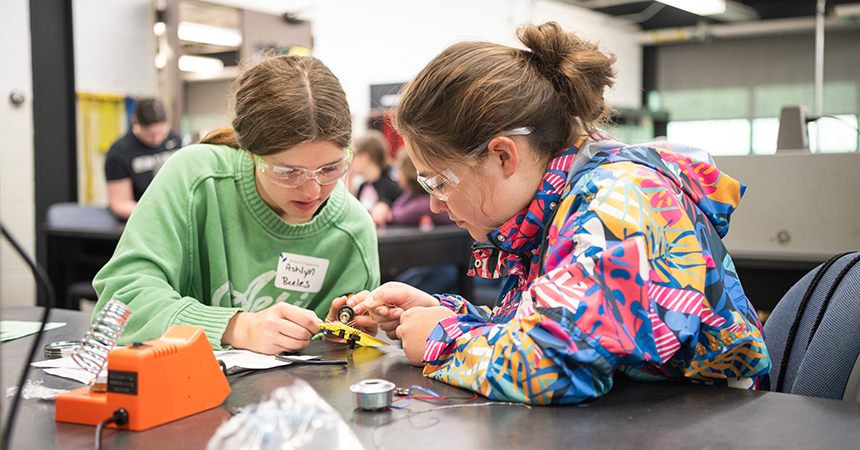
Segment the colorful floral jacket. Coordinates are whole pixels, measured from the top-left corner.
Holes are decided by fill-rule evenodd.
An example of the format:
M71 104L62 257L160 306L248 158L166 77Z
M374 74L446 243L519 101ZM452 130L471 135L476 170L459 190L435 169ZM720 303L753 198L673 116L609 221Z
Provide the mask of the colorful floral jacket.
M489 242L475 243L472 275L494 278L508 275L495 309L474 306L459 296L436 295L442 304L457 313L442 320L427 340L424 357L426 376L477 392L493 399L539 404L575 403L602 396L611 389L615 369L640 380L686 379L725 384L752 385L772 367L756 312L744 294L731 259L721 241L745 187L710 164L659 147L627 147L615 141L594 141L583 134L578 143L553 160L533 201L519 214L488 235ZM595 155L586 163L569 170L580 147Z

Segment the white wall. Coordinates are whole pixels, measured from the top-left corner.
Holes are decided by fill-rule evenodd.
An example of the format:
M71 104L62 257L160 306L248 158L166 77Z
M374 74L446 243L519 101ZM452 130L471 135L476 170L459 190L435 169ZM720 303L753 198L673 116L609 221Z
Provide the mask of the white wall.
M109 93L130 96L149 96L158 94L157 70L154 65L157 43L152 29L154 14L152 0L73 0L73 19L75 74L75 88L77 92L98 93Z
M35 219L33 153L32 94L29 0L3 0L0 4L0 15L4 23L0 30L0 42L4 43L3 68L0 72L0 222L35 261ZM0 239L0 306L35 305L35 282L28 267L4 238ZM8 99L12 89L24 92L26 100L21 106L15 107Z
M364 131L370 112L370 86L376 84L400 83L408 81L435 56L451 44L466 40L481 40L516 46L515 30L518 25L556 20L566 29L579 32L583 37L602 41L605 48L618 56L618 77L616 87L606 96L613 107L639 108L641 104L642 49L636 41L636 28L586 9L555 0L378 0L274 1L212 0L212 2L239 8L251 8L274 15L289 10L312 22L313 54L330 67L343 83L353 115L356 135Z
M611 106L639 108L641 101L641 48L634 40L635 30L589 10L550 0L330 0L315 3L302 15L311 18L314 41L313 54L324 62L342 80L353 113L357 133L363 130L370 112L370 85L405 82L409 80L435 56L450 44L466 40L482 40L516 46L515 29L519 24L556 20L566 29L582 32L583 36L603 40L607 48L618 55L619 84L608 96Z

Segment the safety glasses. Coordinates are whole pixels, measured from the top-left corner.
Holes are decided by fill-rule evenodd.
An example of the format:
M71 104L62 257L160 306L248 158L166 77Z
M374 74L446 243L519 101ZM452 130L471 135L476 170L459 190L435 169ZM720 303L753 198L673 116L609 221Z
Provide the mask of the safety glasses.
M443 201L447 201L454 186L455 186L461 181L449 168L434 176L427 178L421 175L417 175L417 180L422 187L429 193L438 199ZM518 135L522 136L531 134L533 131L533 127L520 127L505 132L493 137L480 145L466 155L465 159L470 159L479 155L488 148L490 142L497 137Z
M321 185L329 185L335 183L346 174L353 160L353 153L351 147L348 147L346 157L343 161L323 166L315 170L308 170L303 168L293 167L274 166L265 161L260 155L254 155L257 169L271 182L283 187L293 188L301 186L310 179L316 180Z

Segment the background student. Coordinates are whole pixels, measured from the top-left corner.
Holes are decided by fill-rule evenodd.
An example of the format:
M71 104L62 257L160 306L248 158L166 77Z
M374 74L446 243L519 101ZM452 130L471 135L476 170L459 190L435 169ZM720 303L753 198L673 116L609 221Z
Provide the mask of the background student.
M390 337L401 339L405 354L413 364L424 366L425 376L473 390L493 399L542 404L574 403L603 395L611 389L615 370L635 379L694 381L752 388L771 366L756 313L746 297L722 240L745 186L705 162L656 147L626 147L596 128L607 111L603 93L613 84L615 58L553 22L519 28L518 36L525 50L484 42L459 42L440 53L402 91L395 122L418 169L418 180L433 196L432 209L445 212L475 238L473 274L485 277L508 276L495 309L476 307L460 296L430 295L405 284L389 283L351 300L364 304Z
M348 170L352 159L350 150L351 120L347 101L338 79L314 57L282 56L266 59L246 71L237 81L233 127L212 132L197 145L187 146L170 158L143 197L128 222L115 253L93 280L99 299L94 315L112 298L127 304L133 311L119 344L158 338L173 324L202 326L214 350L235 347L271 354L304 348L319 329L321 318L333 319L345 299L333 304L332 300L344 294L377 287L380 278L375 228L361 204L338 182ZM376 324L363 315L356 326L374 335Z
M420 226L425 230L436 225L449 225L454 224L444 212L432 212L430 205L430 196L417 181L417 171L408 154L404 149L397 154L396 163L398 170L398 184L402 190L402 194L395 200L391 207L391 218L389 223L393 225ZM439 266L413 267L400 274L394 279L427 292L456 292L458 276L457 265L441 265ZM446 251L445 248L438 251Z
M402 193L391 205L391 217L389 223L396 225L406 225L417 226L429 220L432 225L449 225L453 223L444 212L432 212L430 204L430 196L423 188L417 180L417 171L409 155L404 149L397 154L396 164L398 168L398 174L397 181Z
M114 215L123 220L128 219L135 206L155 175L170 155L181 147L181 139L177 134L170 130L165 110L160 100L153 98L144 98L136 101L131 121L131 130L111 146L105 159L105 170L109 208Z
M355 195L370 213L373 220L377 225L384 225L391 220L391 204L401 195L401 189L389 171L390 167L387 159L388 151L388 143L383 134L376 130L370 130L354 141L355 160L352 171L354 175L360 176L363 181L356 190Z

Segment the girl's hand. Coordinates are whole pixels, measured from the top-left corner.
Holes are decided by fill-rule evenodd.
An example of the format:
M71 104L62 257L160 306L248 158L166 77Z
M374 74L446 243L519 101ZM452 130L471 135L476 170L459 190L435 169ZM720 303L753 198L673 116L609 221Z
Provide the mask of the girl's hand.
M221 340L222 344L230 345L236 348L249 350L265 354L277 354L283 352L294 352L307 347L312 336L320 331L319 326L320 321L313 312L293 305L281 302L277 303L266 309L255 313L239 312L230 319Z
M367 311L362 302L368 293L368 291L363 291L354 295L351 294L339 297L333 300L330 310L326 318L326 322L335 323L339 323L338 310L344 305L352 306L355 313L355 317L348 325L364 333L375 337L378 333L379 328L376 322L366 313ZM345 340L325 333L323 339L340 342L345 342Z
M403 312L400 318L400 324L396 329L397 338L401 340L404 352L411 363L416 366L424 366L422 361L427 340L433 330L443 318L456 314L448 308L441 306L434 307L423 307L413 308Z
M416 288L400 282L389 282L362 297L364 306L369 312L370 317L378 323L380 328L385 332L389 339L399 339L395 331L401 322L401 315L407 310L418 307L428 307L439 306L438 299Z
M392 212L390 206L383 202L378 202L371 208L370 213L371 217L374 223L378 226L384 227L385 225L393 220Z

